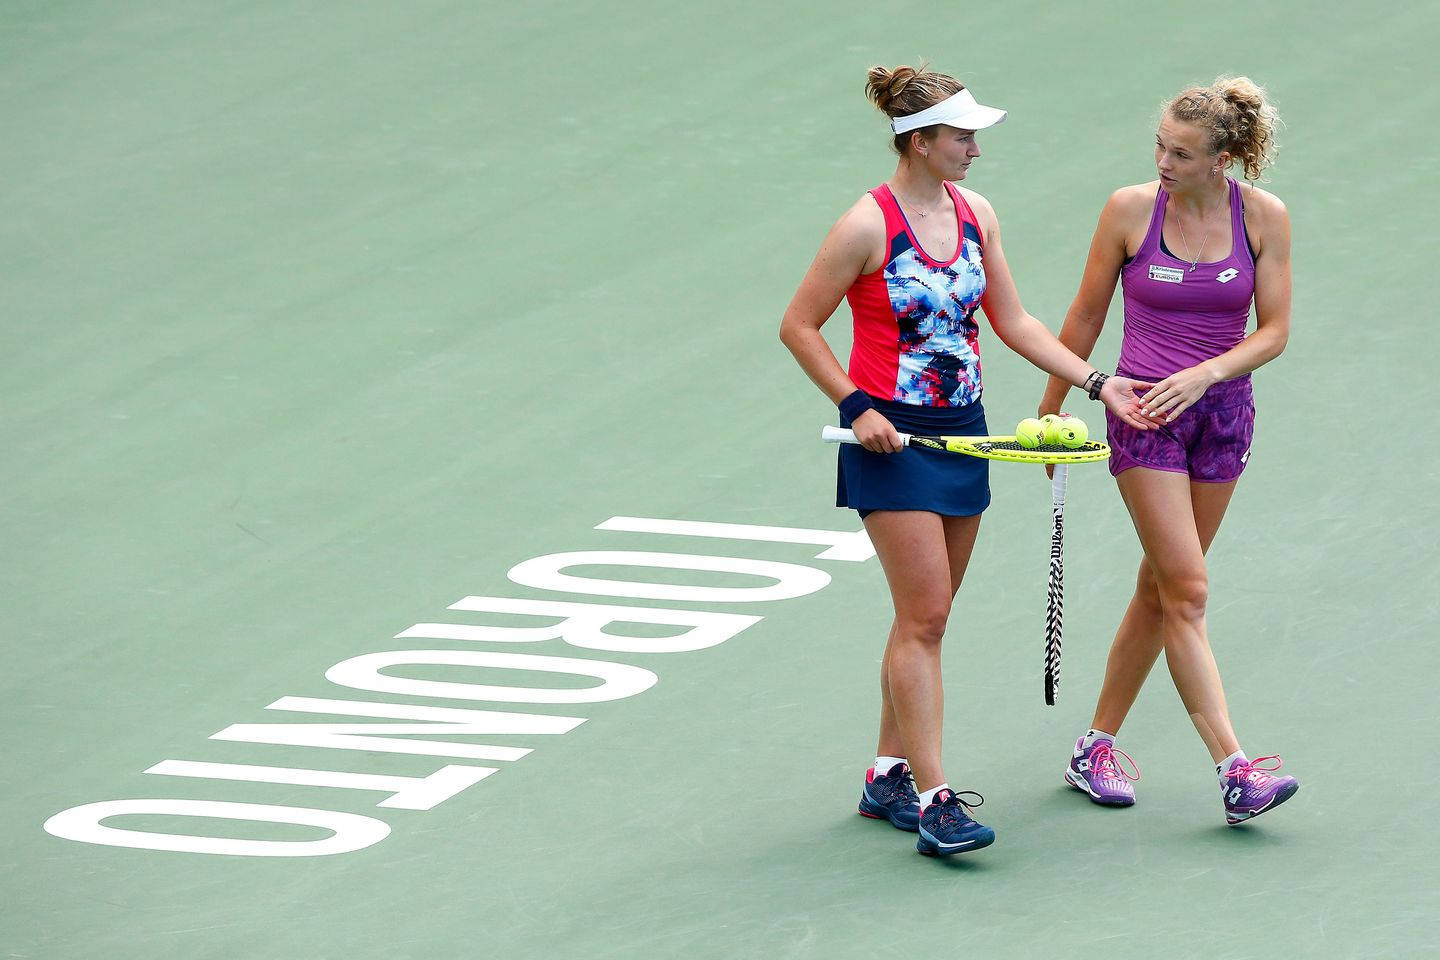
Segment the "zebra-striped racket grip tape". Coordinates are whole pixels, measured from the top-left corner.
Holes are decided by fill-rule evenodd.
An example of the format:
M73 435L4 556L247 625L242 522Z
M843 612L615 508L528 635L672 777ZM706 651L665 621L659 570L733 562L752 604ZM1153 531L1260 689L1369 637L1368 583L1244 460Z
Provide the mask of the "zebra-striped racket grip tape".
M1063 517L1067 484L1067 467L1063 464L1055 465L1052 481L1052 510L1053 524L1050 551L1044 661L1044 694L1046 705L1055 705L1058 690L1063 618Z

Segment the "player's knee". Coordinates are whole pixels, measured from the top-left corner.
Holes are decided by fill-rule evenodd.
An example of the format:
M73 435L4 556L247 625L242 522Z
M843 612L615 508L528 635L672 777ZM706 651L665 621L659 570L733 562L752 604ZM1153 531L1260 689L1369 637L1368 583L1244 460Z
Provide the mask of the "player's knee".
M913 611L899 620L899 629L897 633L897 639L926 646L939 646L947 626L949 611L948 606Z
M1182 574L1164 578L1157 581L1158 594L1165 616L1191 621L1203 618L1208 600L1208 578L1203 572Z
M1147 562L1142 561L1136 583L1135 600L1155 614L1160 614L1163 610L1158 583L1152 569Z

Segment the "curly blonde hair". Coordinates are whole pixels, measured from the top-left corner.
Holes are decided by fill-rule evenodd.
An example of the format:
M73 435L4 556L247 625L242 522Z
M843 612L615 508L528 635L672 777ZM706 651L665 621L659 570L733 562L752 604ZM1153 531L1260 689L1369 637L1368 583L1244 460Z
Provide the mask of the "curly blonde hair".
M1245 178L1252 181L1259 180L1264 170L1273 164L1277 147L1274 136L1281 122L1264 89L1247 77L1231 77L1221 76L1207 87L1193 86L1184 90L1165 105L1164 112L1176 120L1196 126L1206 132L1211 154L1227 151L1243 164Z

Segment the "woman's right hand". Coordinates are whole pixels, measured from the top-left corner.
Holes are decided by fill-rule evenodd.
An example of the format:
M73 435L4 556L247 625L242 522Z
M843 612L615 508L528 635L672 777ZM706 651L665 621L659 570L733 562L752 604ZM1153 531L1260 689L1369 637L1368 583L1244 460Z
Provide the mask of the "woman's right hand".
M1099 398L1111 412L1128 425L1140 431L1152 429L1159 425L1142 412L1143 401L1137 391L1145 392L1153 389L1153 383L1116 375L1108 378L1102 386Z
M877 410L872 408L866 411L853 421L851 427L861 445L867 450L874 453L897 453L905 449L898 432L886 417Z

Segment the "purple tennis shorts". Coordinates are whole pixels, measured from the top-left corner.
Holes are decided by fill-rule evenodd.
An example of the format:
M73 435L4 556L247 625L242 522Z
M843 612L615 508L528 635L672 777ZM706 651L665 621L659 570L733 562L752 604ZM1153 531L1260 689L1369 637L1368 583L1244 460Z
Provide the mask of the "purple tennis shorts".
M1107 442L1113 449L1108 468L1114 477L1133 466L1186 474L1195 482L1225 483L1237 480L1246 466L1254 433L1255 410L1250 375L1212 385L1200 399L1171 422L1156 429L1141 431L1126 424L1106 410Z

